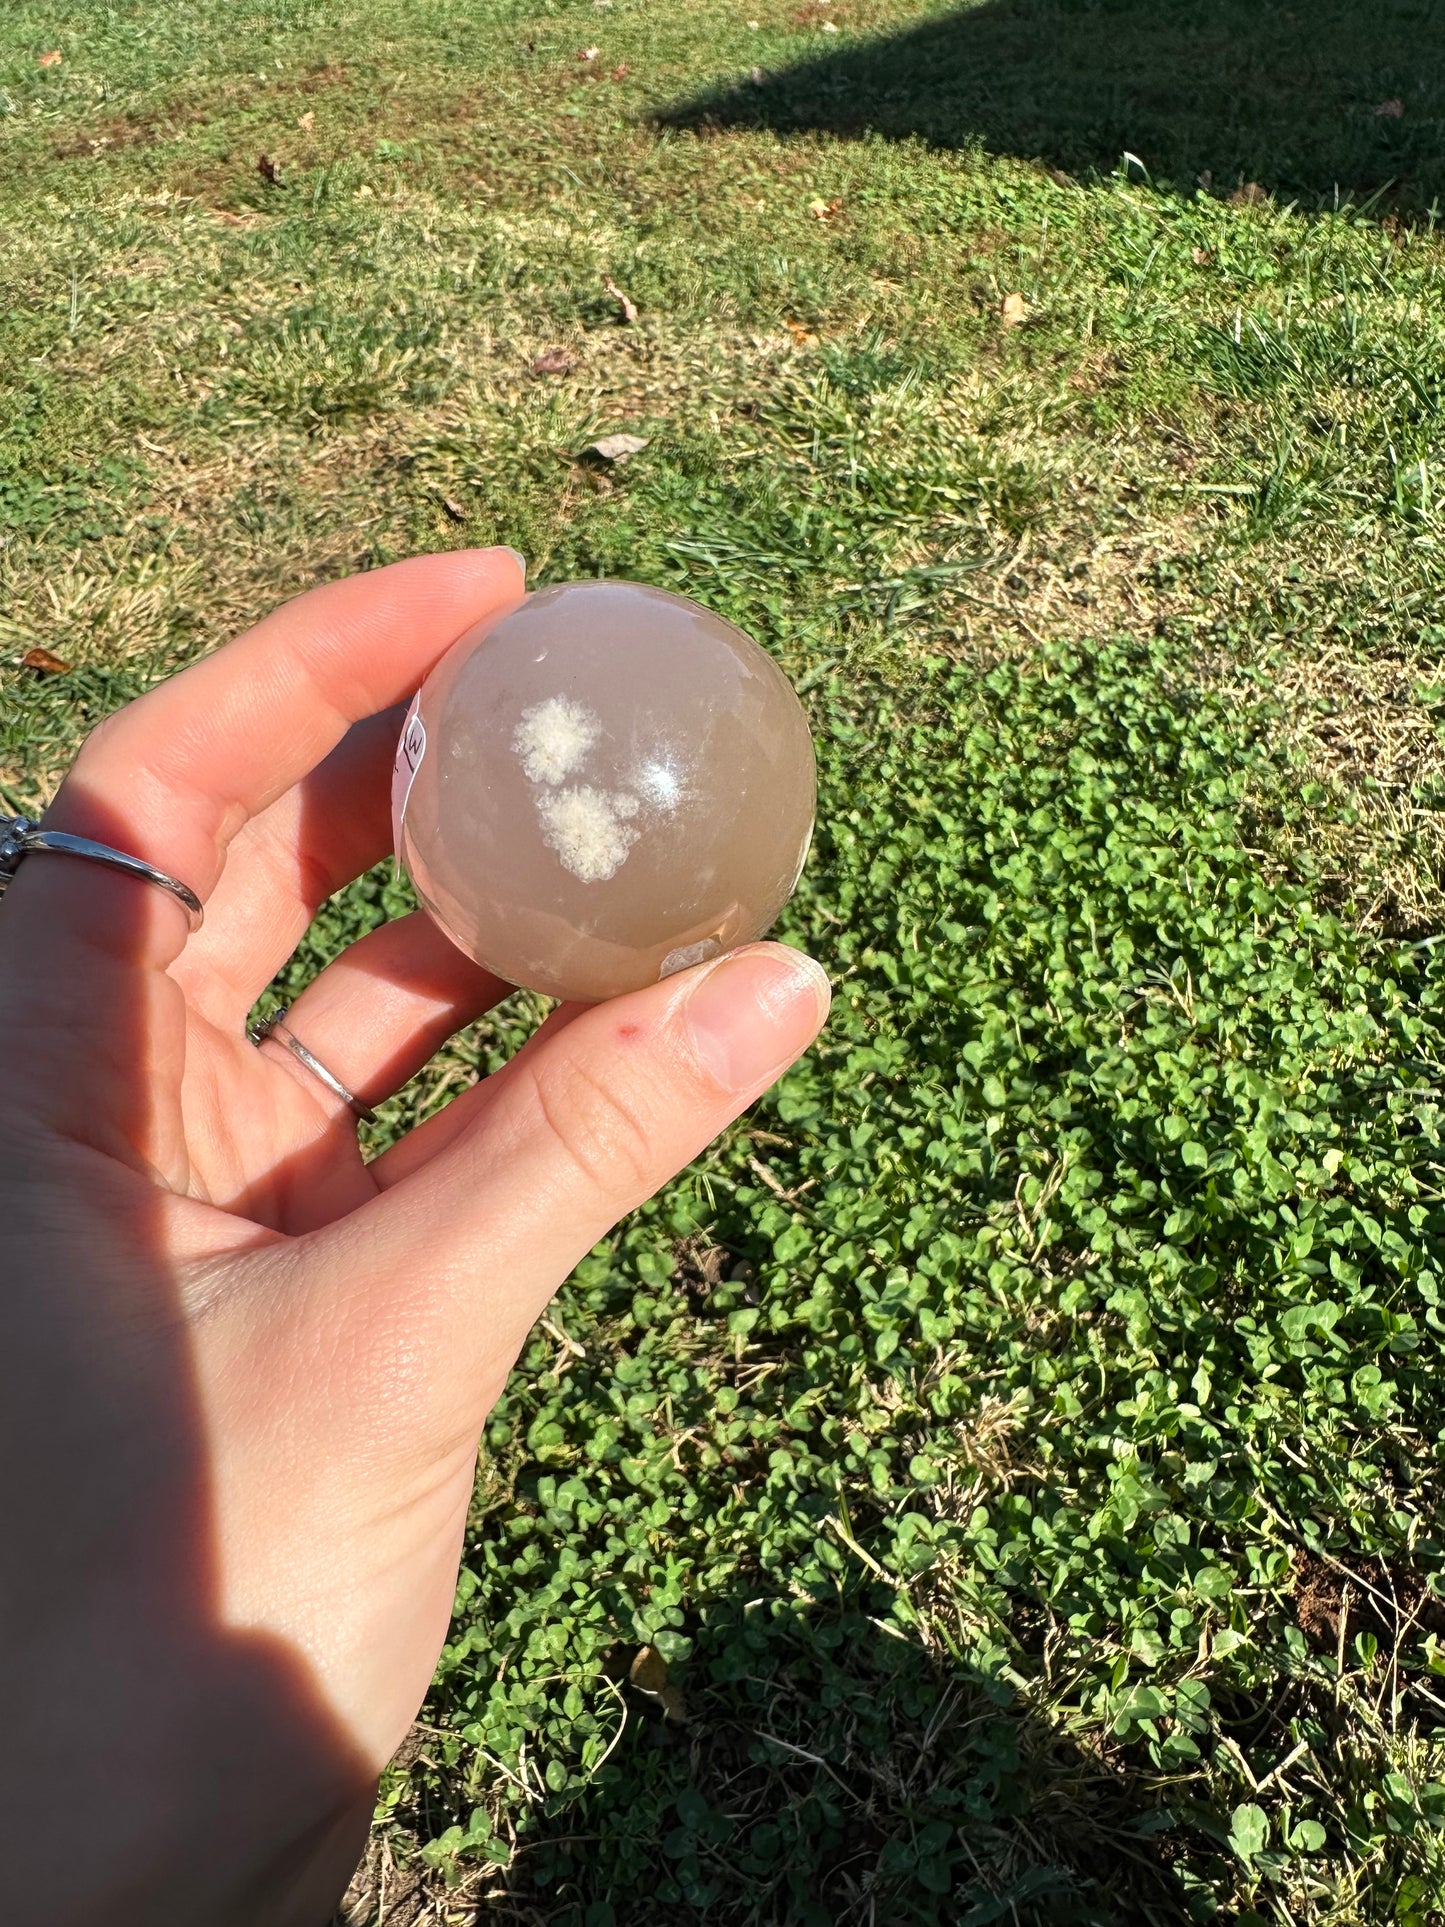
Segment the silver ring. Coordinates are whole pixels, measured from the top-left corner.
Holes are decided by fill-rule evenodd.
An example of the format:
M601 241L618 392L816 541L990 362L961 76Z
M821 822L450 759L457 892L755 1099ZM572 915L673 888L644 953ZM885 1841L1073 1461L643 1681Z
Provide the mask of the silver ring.
M4 893L24 857L39 853L54 853L80 857L156 885L170 894L186 909L193 934L203 923L203 906L197 895L183 882L143 860L92 839L63 832L42 829L33 821L21 815L12 818L0 817L0 898Z
M347 1104L359 1120L368 1123L376 1122L376 1113L351 1093L335 1075L321 1063L283 1022L290 1006L281 1006L256 1025L251 1033L251 1040L258 1048L269 1036L281 1044L307 1069Z

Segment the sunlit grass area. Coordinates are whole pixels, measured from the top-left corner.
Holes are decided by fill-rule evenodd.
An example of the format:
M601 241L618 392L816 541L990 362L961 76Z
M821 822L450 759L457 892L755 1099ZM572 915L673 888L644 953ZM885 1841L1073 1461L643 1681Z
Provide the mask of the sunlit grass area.
M1445 18L1430 0L1313 8L1006 0L943 11L893 0L682 0L67 5L11 0L0 35L0 800L39 805L91 722L299 588L420 549L506 540L544 581L622 573L695 595L756 633L803 690L818 736L822 808L815 856L782 930L830 966L839 994L822 1046L724 1142L585 1262L537 1333L486 1433L453 1634L416 1733L391 1771L347 1922L1089 1923L1426 1924L1445 1906L1440 1325L1445 753L1441 171ZM385 1109L381 1142L510 1051L538 1014L519 996ZM330 904L289 972L292 983L407 898L386 864ZM579 459L606 432L647 438L623 468Z

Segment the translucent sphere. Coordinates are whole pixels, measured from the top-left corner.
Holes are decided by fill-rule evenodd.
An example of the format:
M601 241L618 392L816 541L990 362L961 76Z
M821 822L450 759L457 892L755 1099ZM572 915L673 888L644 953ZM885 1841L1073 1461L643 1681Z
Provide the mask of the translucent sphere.
M630 583L593 581L547 588L459 639L420 690L399 744L392 801L396 850L427 910L458 947L506 981L560 998L598 1000L642 986L763 934L797 885L814 824L815 772L809 727L798 698L774 662L744 633L685 597Z

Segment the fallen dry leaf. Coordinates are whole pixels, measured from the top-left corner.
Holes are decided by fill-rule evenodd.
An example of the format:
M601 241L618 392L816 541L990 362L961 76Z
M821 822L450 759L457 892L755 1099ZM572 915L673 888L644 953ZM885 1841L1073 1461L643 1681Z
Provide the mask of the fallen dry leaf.
M809 211L817 220L826 221L836 215L843 208L843 201L840 196L827 201L815 197L809 204Z
M649 445L650 438L624 433L619 433L600 438L585 446L581 452L583 456L592 456L612 466L622 466Z
M1397 119L1402 118L1404 112L1403 101L1399 98L1390 98L1378 104L1373 111L1376 117L1392 118Z
M282 167L280 161L265 153L258 156L257 167L258 173L271 184L278 186L282 185Z
M630 70L626 62L621 62L612 71L610 77L612 81L618 81L624 78Z
M607 294L618 303L622 318L627 324L635 324L638 319L638 309L628 295L609 277L604 277L602 285Z
M310 132L314 127L315 121L315 110L308 110L298 118L297 125L301 130Z
M683 1722L686 1717L685 1703L679 1687L670 1677L666 1663L654 1647L647 1645L639 1649L629 1668L629 1681L639 1691L659 1703L666 1719L672 1722Z
M1239 186L1228 196L1229 204L1237 206L1260 205L1268 200L1268 195L1258 182L1250 181Z
M450 520L457 523L463 523L467 518L467 509L453 498L443 496L442 501L443 510Z
M1027 303L1022 293L1012 292L1004 297L1000 309L1000 319L1003 327L1007 329L1020 325L1026 321L1028 313Z
M47 649L38 646L30 649L21 657L21 666L45 674L69 673L73 665Z
M59 51L52 51L39 56L37 64L43 68L50 68L61 64L63 56Z
M784 317L784 325L800 346L812 346L817 344L819 337L802 323L794 319Z
M839 30L834 21L824 21L821 25L821 31L826 34L836 34Z
M644 1645L636 1652L629 1669L629 1678L632 1684L640 1690L654 1695L660 1694L668 1682L668 1668L661 1654L652 1645Z
M531 362L529 372L535 377L563 374L569 371L575 364L575 357L568 349L557 347L545 351Z
M1191 251L1191 258L1196 266L1205 266L1210 264L1214 258L1211 250L1201 246L1194 246Z
M597 59L601 51L599 47L594 46L577 51L576 59L580 63L589 63Z

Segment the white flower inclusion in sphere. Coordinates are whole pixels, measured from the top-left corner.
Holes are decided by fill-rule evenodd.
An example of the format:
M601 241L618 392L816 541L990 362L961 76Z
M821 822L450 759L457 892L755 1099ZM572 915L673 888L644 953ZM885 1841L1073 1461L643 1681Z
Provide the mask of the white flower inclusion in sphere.
M809 846L815 806L815 767L808 724L796 694L770 657L744 633L687 598L627 582L592 581L547 588L462 637L419 691L399 747L393 802L397 853L427 910L459 948L504 980L554 997L595 1001L640 987L762 935L793 892Z

